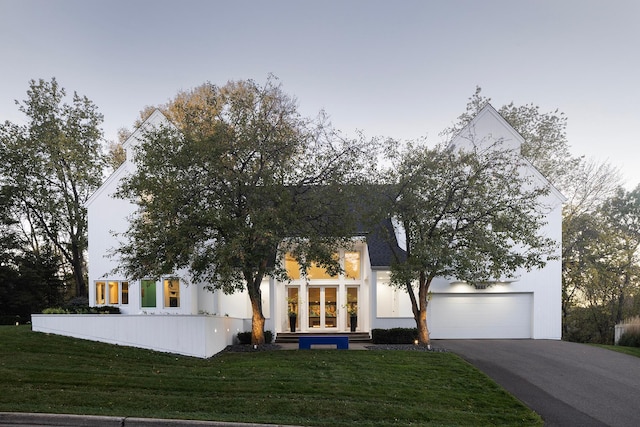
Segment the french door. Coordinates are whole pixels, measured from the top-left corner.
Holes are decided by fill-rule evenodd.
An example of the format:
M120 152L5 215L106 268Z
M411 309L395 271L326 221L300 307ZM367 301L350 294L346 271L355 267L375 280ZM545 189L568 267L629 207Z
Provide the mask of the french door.
M338 309L337 304L338 290L338 286L312 286L308 288L308 326L310 330L321 329L334 330L338 328Z

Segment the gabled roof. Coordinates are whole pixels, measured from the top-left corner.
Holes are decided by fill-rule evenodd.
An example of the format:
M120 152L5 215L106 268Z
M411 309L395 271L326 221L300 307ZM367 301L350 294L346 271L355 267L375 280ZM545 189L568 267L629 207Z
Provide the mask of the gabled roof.
M171 126L172 124L167 118L159 109L155 109L151 115L137 128L134 131L123 144L123 147L127 154L127 161L132 161L131 150L135 144L142 140L145 132L156 127L163 125L167 125Z
M102 184L87 200L84 204L84 208L88 208L93 202L97 198L103 193L106 188L110 187L111 183L120 179L120 178L128 168L128 163L132 161L131 154L131 149L135 143L141 140L145 131L161 124L171 124L160 110L156 109L139 127L135 129L123 144L126 154L126 159Z
M525 141L521 134L510 125L490 103L487 103L470 122L451 139L450 144L454 146L479 137L481 139L491 139L495 137L499 138L511 148L519 150L521 146Z
M500 113L488 102L471 121L451 139L450 144L453 147L462 146L471 142L481 142L494 140L498 138L509 148L516 150L520 153L522 144L525 143L524 137L504 119ZM552 195L561 203L566 202L567 198L525 157L521 156L524 162L533 175L542 183L549 186Z

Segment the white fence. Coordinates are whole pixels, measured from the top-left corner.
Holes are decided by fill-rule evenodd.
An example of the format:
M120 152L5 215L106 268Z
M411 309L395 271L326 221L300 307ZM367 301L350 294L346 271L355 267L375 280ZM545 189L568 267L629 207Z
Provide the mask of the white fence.
M622 335L625 331L627 326L629 325L625 324L616 324L615 327L614 340L614 344L617 345Z
M47 315L32 315L32 331L49 333L126 346L136 347L203 358L210 357L221 351L228 345L233 344L236 333L250 330L250 320L236 318L199 315L123 315L55 314Z

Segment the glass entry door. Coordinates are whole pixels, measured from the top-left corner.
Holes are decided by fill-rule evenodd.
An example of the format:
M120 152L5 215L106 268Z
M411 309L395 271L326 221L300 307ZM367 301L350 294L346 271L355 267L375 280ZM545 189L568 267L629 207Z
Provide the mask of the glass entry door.
M308 287L308 324L310 329L333 329L337 328L337 287Z

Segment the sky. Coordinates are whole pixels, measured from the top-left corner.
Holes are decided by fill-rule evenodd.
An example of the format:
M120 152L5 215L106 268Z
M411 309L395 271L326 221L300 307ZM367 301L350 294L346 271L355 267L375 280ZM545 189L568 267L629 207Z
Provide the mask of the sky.
M263 84L271 73L281 81L284 91L296 97L302 114L310 117L325 109L335 127L350 136L359 130L369 137L382 136L405 140L425 137L432 144L442 141L438 133L455 122L478 85L496 108L509 103L538 105L543 112L559 110L568 117L567 134L572 153L619 166L629 189L640 184L640 24L640 0L414 0L286 0L209 0L0 0L0 122L25 123L14 101L25 99L30 79L56 79L68 92L88 96L104 116L103 128L106 140L116 140L119 127L131 128L144 106L163 104L180 92L207 82L222 85L231 80L251 79Z

